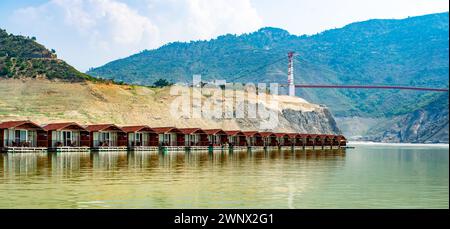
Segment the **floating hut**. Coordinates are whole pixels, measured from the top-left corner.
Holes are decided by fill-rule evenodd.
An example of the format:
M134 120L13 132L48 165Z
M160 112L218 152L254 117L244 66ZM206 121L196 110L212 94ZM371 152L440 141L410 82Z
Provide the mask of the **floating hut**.
M158 134L159 146L161 149L168 150L184 150L185 148L185 141L183 132L177 128L173 127L158 127L152 129Z
M117 126L113 124L99 124L97 125L88 125L85 129L89 131L91 137L90 140L90 145L92 150L105 151L127 150L127 133Z
M47 132L42 128L38 125L30 121L26 120L24 121L9 121L0 123L0 151L5 152L40 152L47 151Z
M264 145L267 149L272 148L277 148L278 146L278 142L276 134L272 132L260 132L262 138L264 143Z
M192 128L158 127L154 128L146 125L129 126L119 127L113 124L103 124L82 126L74 122L52 123L42 127L30 121L12 121L0 122L0 151L5 152L63 151L86 151L90 150L99 151L134 150L188 150L195 149L222 150L226 148L235 150L283 148L321 148L337 148L346 147L347 139L342 135L317 134L282 133L230 130Z
M288 147L292 147L292 143L291 139L292 140L289 134L285 133L278 133L274 134L276 135L279 145L279 146L284 148Z
M205 130L204 130L208 137L208 140L212 146L222 146L227 143L228 143L228 136L226 132L220 129L207 129Z
M245 134L241 131L235 130L228 130L230 131L225 131L228 137L230 148L231 146L233 150L247 150L246 138Z
M290 133L288 134L295 149L304 148L304 140L302 135L298 133Z
M315 145L316 135L314 134L300 134L302 137L304 144L304 148L313 149Z
M189 150L205 150L207 149L209 144L208 135L205 131L199 128L179 128L179 129L184 135L184 142L185 142L184 146Z
M44 130L47 131L48 141L48 147L49 151L58 151L56 152L65 151L89 151L90 145L90 135L89 131L82 126L74 122L70 122L66 123L55 123L49 124L43 127Z
M339 134L336 138L339 144L339 147L345 147L347 143L347 139L344 137L346 136L340 135Z
M259 149L264 147L264 142L260 133L256 131L245 131L243 132L246 137L246 140L247 146L252 148Z
M127 126L121 127L122 130L127 133L128 144L127 145L129 150L138 151L154 151L158 150L158 135L153 129L148 126L144 125L140 125L138 126Z

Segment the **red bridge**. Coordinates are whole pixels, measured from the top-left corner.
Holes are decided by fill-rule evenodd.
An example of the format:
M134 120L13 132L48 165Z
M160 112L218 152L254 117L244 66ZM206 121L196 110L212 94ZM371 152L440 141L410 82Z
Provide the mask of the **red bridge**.
M370 86L366 85L306 85L298 84L294 86L297 88L336 88L365 89L392 89L409 90L430 91L448 92L449 90L450 89L442 88L429 88L421 87L401 86L378 86L374 85Z

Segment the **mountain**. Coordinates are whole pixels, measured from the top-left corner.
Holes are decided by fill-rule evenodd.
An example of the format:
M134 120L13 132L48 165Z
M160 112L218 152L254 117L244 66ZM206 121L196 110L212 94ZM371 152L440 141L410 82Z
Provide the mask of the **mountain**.
M347 84L364 85L405 85L429 87L448 87L449 62L448 37L448 12L407 18L399 20L372 20L350 24L342 28L329 30L312 36L297 36L277 28L263 28L255 32L238 36L229 34L207 41L194 41L187 43L176 42L165 45L155 50L147 50L129 57L111 62L100 67L92 69L87 73L94 76L139 84L149 85L161 78L176 82L190 82L193 74L201 74L204 80L220 79L243 82L271 82L286 83L287 61L286 52L295 51L297 55L294 62L295 74L295 82L299 84L330 84L343 85ZM439 97L439 93L391 90L317 89L297 89L297 95L312 102L327 105L335 116L342 117L366 117L371 118L394 117L416 111L417 105Z
M144 124L155 127L162 126L213 128L219 128L227 130L239 129L246 130L262 130L260 124L265 120L262 118L218 118L212 117L194 118L173 116L170 112L172 102L179 97L171 95L171 88L152 88L143 86L110 84L89 81L79 82L53 81L55 80L26 78L20 79L0 79L0 121L30 119L39 123L62 122L74 121L82 124L97 123L114 123L120 125L140 125ZM318 105L309 103L299 98L294 98L286 96L275 96L279 104L279 110L261 103L257 105L263 109L273 110L278 116L278 125L274 126L273 131L300 132L328 134L340 134L333 117L327 109ZM203 96L202 100L209 103L219 100L217 92L210 96ZM210 106L203 104L202 111L210 110ZM249 105L256 107L256 101L250 99Z
M396 143L400 142L423 143L449 143L449 124L448 93L444 93L436 98L431 98L423 104L418 104L415 110L406 114L390 117L373 118L353 117L341 117L336 119L340 129L352 140L358 140L382 142L389 142Z
M79 82L87 80L96 80L94 78L78 71L67 63L57 58L54 50L48 50L42 45L36 42L35 38L31 38L9 34L4 30L0 29L0 78L45 78L53 80L59 80L75 82Z
M376 126L369 130L367 136L366 134L365 139L374 141L391 142L435 143L449 143L449 113L448 104L449 102L448 95L441 95L438 99L434 100L428 104L417 109L409 114L397 117L391 120L389 120L380 125Z
M128 125L145 124L155 126L195 127L252 130L260 130L259 124L265 120L261 117L253 119L245 118L199 118L177 117L169 115L172 102L178 97L171 95L169 87L160 88L132 85L117 84L112 81L100 80L80 72L63 61L58 59L54 51L50 51L31 38L9 34L0 29L0 122L4 120L17 120L30 119L40 123L73 121L81 123L114 123L122 125ZM340 132L332 115L327 109L318 105L309 103L302 99L285 96L274 96L281 107L277 109L254 100L247 103L253 107L271 110L278 115L278 124L272 128L278 131L316 133L331 134L339 134ZM201 97L210 104L220 98L210 95ZM211 108L203 104L203 112ZM241 102L240 106L248 105Z

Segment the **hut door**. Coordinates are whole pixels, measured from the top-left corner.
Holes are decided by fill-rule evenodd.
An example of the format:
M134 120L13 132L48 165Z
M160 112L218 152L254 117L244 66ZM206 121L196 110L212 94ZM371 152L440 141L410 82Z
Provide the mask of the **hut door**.
M20 135L21 137L20 130L16 130L15 133L15 140L16 144L19 144L21 140L21 139Z
M70 131L63 131L62 133L63 137L62 139L64 143L63 142L64 146L69 146L73 143L71 142L72 138L72 135Z
M20 144L22 142L26 142L27 140L27 131L25 130L16 130L15 133L15 140L16 144Z
M135 145L134 134L135 133L129 133L128 136L128 145L130 146L134 146Z
M215 140L215 144L221 144L221 136L220 135L216 135L214 136Z
M80 132L78 131L74 131L72 132L71 133L72 136L71 141L72 145L76 146L80 146Z
M187 134L185 134L185 146L190 146L191 144L191 135Z
M136 133L135 136L135 145L138 146L142 146L142 133Z

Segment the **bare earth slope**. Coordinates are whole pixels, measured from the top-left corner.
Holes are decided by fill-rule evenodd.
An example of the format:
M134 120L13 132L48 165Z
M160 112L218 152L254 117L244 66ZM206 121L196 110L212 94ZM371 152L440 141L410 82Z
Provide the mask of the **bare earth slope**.
M123 125L146 124L152 126L167 126L233 129L255 130L259 129L258 119L214 119L204 118L200 119L188 118L175 118L171 116L169 111L171 101L177 97L170 95L168 88L156 89L147 87L85 82L72 83L43 79L0 79L0 121L9 120L30 119L43 124L51 122L68 121L75 121L83 124L96 123L112 123ZM340 133L332 116L326 108L313 104L299 98L291 98L284 96L276 96L280 104L278 111L279 125L273 130L294 131L316 133Z

